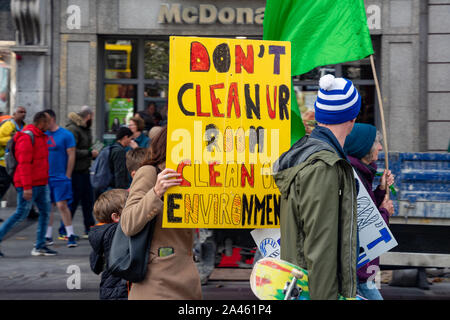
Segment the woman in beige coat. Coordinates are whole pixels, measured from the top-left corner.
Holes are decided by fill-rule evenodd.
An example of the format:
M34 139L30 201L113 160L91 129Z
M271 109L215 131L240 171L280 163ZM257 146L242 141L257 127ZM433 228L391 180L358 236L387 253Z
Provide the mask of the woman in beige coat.
M120 221L123 232L128 236L132 236L140 232L150 220L157 219L151 244L147 273L145 279L138 283L133 283L129 296L129 300L158 299L170 300L185 299L202 299L200 278L193 259L193 229L162 229L163 195L169 187L179 185L181 181L178 174L172 169L165 168L166 152L167 129L165 127L151 142L148 154L149 158L137 172L134 176L126 206L123 210Z

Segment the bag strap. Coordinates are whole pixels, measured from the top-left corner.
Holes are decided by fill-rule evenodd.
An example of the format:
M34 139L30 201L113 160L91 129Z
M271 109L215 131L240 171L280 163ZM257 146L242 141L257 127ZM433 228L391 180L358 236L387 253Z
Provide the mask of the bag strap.
M33 146L34 144L34 135L32 131L28 130L22 132L26 134L31 138L32 144Z

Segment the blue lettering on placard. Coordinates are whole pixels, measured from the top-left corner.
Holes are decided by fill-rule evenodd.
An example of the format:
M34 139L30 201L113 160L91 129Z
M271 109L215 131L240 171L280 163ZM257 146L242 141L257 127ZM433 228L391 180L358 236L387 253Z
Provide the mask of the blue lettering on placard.
M279 256L279 250L277 249L268 256L270 258L275 258Z
M260 243L260 247L259 248L264 257L265 257L267 253L267 249L266 248L267 246L271 246L273 249L277 248L277 242L272 238L266 238Z
M361 254L358 258L358 260L357 269L358 269L370 261L371 260L367 259L362 261L360 261L366 257L366 254L365 253Z
M368 244L367 247L369 250L376 246L379 243L383 241L386 243L390 241L392 238L389 232L386 228L384 228L380 230L379 231L381 235L378 239L377 239Z

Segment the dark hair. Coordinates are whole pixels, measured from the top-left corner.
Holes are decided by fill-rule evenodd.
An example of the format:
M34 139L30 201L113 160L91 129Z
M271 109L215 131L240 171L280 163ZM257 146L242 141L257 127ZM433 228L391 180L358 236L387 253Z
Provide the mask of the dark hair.
M120 217L122 211L125 206L128 195L128 191L124 189L112 189L107 191L100 195L94 205L93 211L95 217L99 222L104 223L111 223L113 222L111 217L112 213L117 213Z
M34 116L33 121L34 124L38 124L39 122L43 120L47 120L47 116L48 116L46 112L44 111L39 111L41 112L37 112Z
M54 111L51 109L47 109L43 111L48 114L51 118L56 119L56 115Z
M142 132L145 128L145 121L140 117L133 117L129 120L132 121L136 124L136 125L139 132Z
M142 165L151 165L156 166L166 161L166 154L167 132L167 127L163 127L159 133L151 140L151 144L149 148L148 148L146 160L144 161Z
M155 111L155 113L153 115L154 120L158 120L161 121L162 119L162 115L157 111Z
M148 149L144 148L138 147L127 152L126 155L126 165L127 169L130 174L134 171L137 171L146 158L147 150Z
M120 127L116 135L116 140L118 141L125 137L125 136L129 137L133 135L132 131L129 128L125 127Z

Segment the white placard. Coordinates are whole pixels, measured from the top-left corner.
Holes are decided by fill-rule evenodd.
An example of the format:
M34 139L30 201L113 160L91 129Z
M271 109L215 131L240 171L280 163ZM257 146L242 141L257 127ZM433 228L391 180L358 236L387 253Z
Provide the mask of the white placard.
M274 228L272 229L254 229L251 233L254 240L257 245L259 251L260 251L264 258L268 257L280 259L280 228Z
M398 244L370 196L355 170L354 169L354 174L359 183L359 190L357 198L357 219L359 238L360 251L358 257L357 268L359 268L398 245Z
M357 269L369 262L398 245L398 244L363 184L354 170L355 177L358 181L359 185L359 192L357 198L357 220L359 237L360 253L358 257ZM259 250L264 257L280 258L280 228L274 228L272 229L256 229L250 232Z

